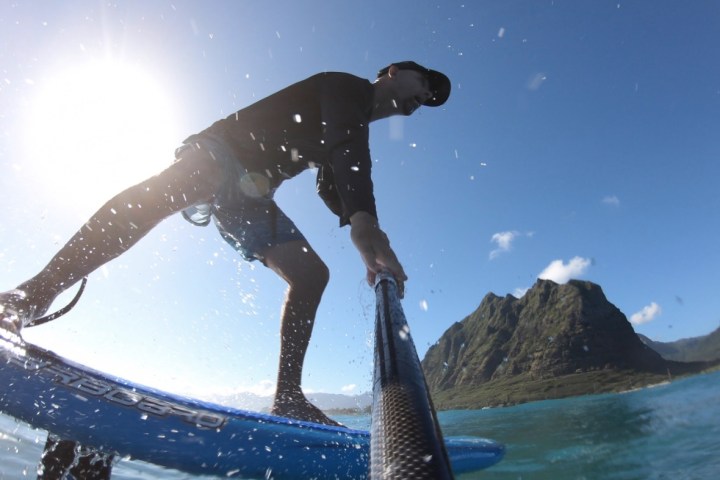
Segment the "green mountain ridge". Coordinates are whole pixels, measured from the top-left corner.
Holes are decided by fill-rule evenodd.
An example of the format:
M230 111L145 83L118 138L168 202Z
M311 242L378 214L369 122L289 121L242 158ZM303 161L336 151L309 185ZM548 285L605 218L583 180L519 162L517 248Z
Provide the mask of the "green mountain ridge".
M607 300L600 286L591 282L572 280L562 285L546 280L540 280L520 299L510 296L500 297L490 293L482 301L477 310L463 320L452 325L428 351L421 363L436 406L440 409L465 408L480 408L577 395L628 390L666 381L671 378L700 372L718 363L704 361L684 362L666 359L640 339L623 313Z
M654 341L643 335L638 334L641 341L657 352L665 359L685 362L700 361L710 361L720 359L720 327L710 334L698 337L688 338L678 340L671 342L662 342Z

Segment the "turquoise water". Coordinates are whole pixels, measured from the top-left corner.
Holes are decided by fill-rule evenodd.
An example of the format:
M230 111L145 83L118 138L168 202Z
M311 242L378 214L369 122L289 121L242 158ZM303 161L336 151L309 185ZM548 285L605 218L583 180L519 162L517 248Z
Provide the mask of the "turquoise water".
M720 373L716 372L629 393L581 397L532 403L510 408L470 412L455 411L440 414L446 435L481 434L507 444L507 454L504 461L481 474L464 476L460 478L504 479L720 479Z
M446 435L482 436L506 443L507 455L500 464L477 474L459 476L460 480L481 479L487 480L506 479L720 479L720 371L628 393L591 396L531 403L514 407L472 411L441 412L439 418ZM35 469L45 441L45 433L30 428L9 417L0 415L0 479L35 478ZM176 480L194 478L184 474L133 461L122 460L115 466L113 480L163 479ZM364 428L369 427L369 416L348 416L338 418L349 426Z

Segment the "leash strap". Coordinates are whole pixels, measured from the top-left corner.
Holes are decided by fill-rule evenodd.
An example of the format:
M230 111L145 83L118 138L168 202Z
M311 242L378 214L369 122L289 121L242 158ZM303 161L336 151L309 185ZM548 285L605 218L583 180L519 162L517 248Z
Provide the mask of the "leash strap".
M70 303L63 308L51 314L34 320L29 323L24 327L31 327L38 326L56 319L60 317L68 312L76 305L80 298L85 288L87 281L87 277L83 277L80 287L77 293Z

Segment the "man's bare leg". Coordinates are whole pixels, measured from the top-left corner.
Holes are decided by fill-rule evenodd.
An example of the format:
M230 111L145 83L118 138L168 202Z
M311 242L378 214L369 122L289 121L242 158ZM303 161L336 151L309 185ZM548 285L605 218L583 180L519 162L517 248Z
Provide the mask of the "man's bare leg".
M222 179L222 170L206 152L196 150L189 153L159 174L118 194L101 207L52 259L42 271L10 292L0 293L0 327L18 333L23 324L44 314L56 297L83 277L130 248L162 220L172 214L187 207L209 199L217 189Z
M307 421L332 425L339 425L307 400L301 390L302 370L314 323L315 315L329 278L328 268L306 241L293 241L272 247L264 253L266 265L284 279L289 284L281 316L281 343L277 387L272 414Z

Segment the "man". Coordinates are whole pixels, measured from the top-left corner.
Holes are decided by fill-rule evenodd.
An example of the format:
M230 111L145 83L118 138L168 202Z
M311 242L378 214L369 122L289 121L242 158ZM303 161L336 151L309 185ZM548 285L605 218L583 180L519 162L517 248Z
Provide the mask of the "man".
M319 302L329 278L328 269L294 224L273 202L273 193L282 182L311 167L318 167L317 190L329 209L340 218L340 226L351 225L351 237L366 266L369 283L381 269L388 269L402 286L407 277L378 222L374 201L369 148L369 122L396 115L411 115L420 105L441 106L450 94L450 80L443 74L406 60L381 69L375 83L344 73L321 73L286 88L213 124L207 129L188 138L176 152L176 161L163 172L118 194L99 209L37 275L11 291L0 294L0 327L13 335L19 335L22 328L45 314L56 296L105 263L126 251L163 219L179 211L194 224L205 225L213 218L220 233L247 261L259 260L289 283L281 317L281 344L277 387L272 414L321 423L336 424L305 398L301 390L302 368Z

